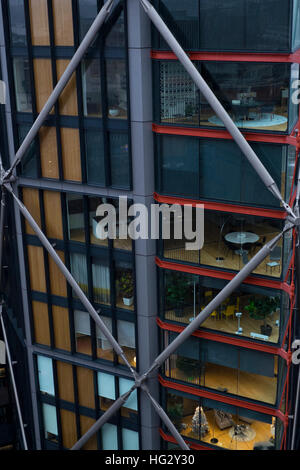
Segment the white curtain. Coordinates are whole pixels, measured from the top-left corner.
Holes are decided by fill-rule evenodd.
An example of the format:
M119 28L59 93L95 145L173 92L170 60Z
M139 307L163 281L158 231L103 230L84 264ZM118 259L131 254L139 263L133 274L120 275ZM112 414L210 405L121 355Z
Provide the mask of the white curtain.
M112 349L112 347L110 343L106 338L105 336L99 328L100 327L96 326L96 331L97 339L100 340L100 344L99 347L104 350L108 350ZM111 318L107 317L102 317L101 315L101 320L103 321L105 325L112 334L112 322Z
M130 380L122 378L119 378L119 392L120 396L129 391L134 384L134 382ZM134 390L131 394L129 398L127 400L124 406L124 407L137 411L138 407L137 398L137 390Z
M75 326L75 332L81 334L89 336L91 336L90 319L90 315L86 312L75 310L74 314Z
M50 433L54 435L58 435L57 418L56 412L56 408L54 406L43 403L43 413L44 425L45 433Z
M70 256L71 272L73 276L82 289L87 295L88 292L88 281L87 272L86 255L77 253L71 253Z
M124 428L122 430L123 450L139 450L139 437L137 432Z
M98 392L99 396L113 400L117 399L116 398L115 391L115 378L113 375L100 372L99 371L97 375L98 383Z
M37 356L38 371L39 383L40 391L48 394L54 396L55 394L54 386L53 371L53 366L52 359L42 356Z
M94 301L98 303L103 303L110 304L110 276L109 267L98 264L92 264L93 281L94 297Z
M135 325L136 324L121 320L118 320L117 325L118 339L119 345L124 346L135 349Z
M102 440L103 450L118 450L118 440L117 431L117 427L118 426L107 423L103 425L102 430Z

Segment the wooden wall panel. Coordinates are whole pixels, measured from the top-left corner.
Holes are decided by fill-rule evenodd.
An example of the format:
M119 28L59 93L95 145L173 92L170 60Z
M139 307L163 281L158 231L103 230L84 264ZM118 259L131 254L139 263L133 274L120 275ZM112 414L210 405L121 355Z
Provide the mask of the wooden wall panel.
M51 191L43 191L44 203L45 219L46 229L46 233L49 238L59 239L63 239L62 213L61 204L61 195L59 192Z
M57 146L56 127L42 127L39 133L41 163L42 177L46 178L59 179L59 168L58 159Z
M41 229L41 214L40 210L39 191L34 189L28 188L23 188L22 191L23 198L23 202L24 204L31 214L35 221L39 226ZM25 221L25 229L27 234L35 234L35 233L29 225L27 221Z
M64 308L56 306L52 306L52 312L54 329L55 347L62 350L71 351L70 333L69 316L68 310Z
M77 87L76 82L76 76L74 72L71 78L66 87L62 93L59 98L59 110L61 115L76 116L78 115ZM57 80L61 77L68 65L70 61L64 59L60 59L56 61L57 71Z
M37 291L46 293L45 267L44 262L44 257L43 248L34 246L27 246L30 279L30 283L32 291Z
M74 44L73 22L72 5L72 0L52 0L53 10L54 24L55 44L58 46L73 46Z
M62 439L63 446L68 449L69 449L76 443L78 439L77 435L76 422L76 417L75 413L63 409L62 408L60 412L61 414Z
M95 399L94 378L94 374L92 370L85 368L81 367L77 367L77 375L78 391L79 403L80 405L88 408L95 409Z
M50 280L51 294L54 295L65 297L67 297L67 286L65 278L53 260L51 256L48 256L49 262L49 274ZM63 252L59 251L57 251L57 253L63 262L64 264L65 262L65 257Z
M78 129L62 128L61 129L62 156L63 162L63 167L64 179L70 181L75 181L82 182L81 164L80 145L79 133Z
M48 308L47 304L39 302L33 301L32 304L33 317L34 329L34 339L36 343L43 345L50 346L51 345L50 336L49 320L48 313Z
M73 370L72 365L58 361L57 360L56 366L57 364L58 389L59 387L59 398L68 402L74 403L74 393L73 374Z
M36 104L38 114L42 109L48 99L53 89L53 87L51 61L50 59L43 59L39 58L33 60L34 70L35 84ZM53 114L53 108L51 112Z
M29 0L29 8L31 27L31 40L33 46L46 46L50 45L49 26L48 15L48 11L47 0Z
M83 415L80 415L80 419L81 435L83 435L92 427L95 422L95 420L91 418L87 417ZM97 437L95 434L82 448L82 450L96 450L98 449L97 442Z

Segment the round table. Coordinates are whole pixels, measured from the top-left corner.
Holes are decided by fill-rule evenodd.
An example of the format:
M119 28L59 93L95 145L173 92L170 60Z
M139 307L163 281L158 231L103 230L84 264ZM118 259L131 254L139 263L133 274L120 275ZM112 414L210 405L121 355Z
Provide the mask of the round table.
M243 245L247 243L256 243L259 239L260 238L257 234L249 232L232 232L226 235L225 236L225 240L231 243L239 245Z

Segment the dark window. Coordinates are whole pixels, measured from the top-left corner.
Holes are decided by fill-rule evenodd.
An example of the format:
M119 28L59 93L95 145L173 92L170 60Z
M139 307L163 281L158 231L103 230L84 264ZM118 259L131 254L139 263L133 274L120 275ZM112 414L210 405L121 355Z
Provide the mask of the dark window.
M128 133L110 133L109 137L110 149L111 180L112 186L120 187L129 188L130 184L130 167L129 154Z
M85 134L86 146L87 173L87 179L90 184L96 184L105 185L106 180L105 169L105 158L104 149L103 134L98 131L87 130Z
M25 19L24 8L24 4L23 0L10 0L6 3L8 4L10 21L11 38L11 42L13 46L27 46L26 31Z

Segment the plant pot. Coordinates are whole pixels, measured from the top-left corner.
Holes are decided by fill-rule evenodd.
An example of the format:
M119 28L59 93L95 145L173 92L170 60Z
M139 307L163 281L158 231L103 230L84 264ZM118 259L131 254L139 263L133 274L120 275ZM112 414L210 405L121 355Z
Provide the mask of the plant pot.
M271 336L272 332L272 327L269 325L261 325L260 330L261 330L261 334L267 336Z
M127 306L131 306L133 304L134 298L135 297L127 298L124 297L123 300L124 305Z

